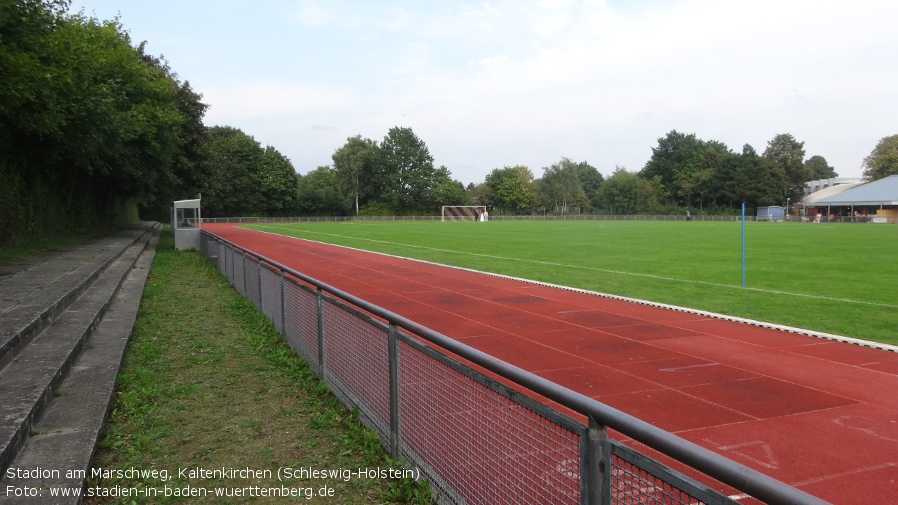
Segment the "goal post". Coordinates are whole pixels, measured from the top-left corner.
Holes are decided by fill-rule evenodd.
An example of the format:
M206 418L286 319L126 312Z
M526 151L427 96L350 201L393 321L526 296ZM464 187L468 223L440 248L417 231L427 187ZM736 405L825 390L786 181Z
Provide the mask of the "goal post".
M442 206L441 219L442 222L453 221L486 221L489 217L485 206L446 205Z

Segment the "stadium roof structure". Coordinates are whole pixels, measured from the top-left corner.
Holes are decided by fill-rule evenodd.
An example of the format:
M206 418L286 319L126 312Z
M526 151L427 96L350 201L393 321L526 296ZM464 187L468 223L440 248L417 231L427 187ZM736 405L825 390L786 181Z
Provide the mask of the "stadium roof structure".
M837 185L828 187L807 195L800 203L807 205L813 205L820 200L832 196L861 185L868 184L862 181L863 182L857 182Z
M808 206L894 206L898 205L898 175L893 175L871 182L833 186L814 193L805 198L802 203Z

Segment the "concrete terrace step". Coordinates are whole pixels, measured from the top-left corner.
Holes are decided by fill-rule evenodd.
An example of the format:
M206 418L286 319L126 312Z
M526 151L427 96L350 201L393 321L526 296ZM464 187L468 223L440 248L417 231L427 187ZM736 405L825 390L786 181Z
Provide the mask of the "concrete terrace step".
M105 421L125 347L131 333L158 239L158 224L133 239L119 241L119 251L105 251L109 242L99 241L94 245L101 250L90 254L91 261L84 261L78 268L89 287L80 287L74 279L59 280L67 275L55 277L56 286L33 290L27 296L31 301L40 296L54 304L71 295L48 295L50 291L79 291L61 312L25 345L20 338L13 355L0 370L0 503L23 503L22 497L8 496L4 491L9 486L43 487L43 494L33 503L80 503L80 498L57 501L49 496L46 487L67 485L82 488L86 480L11 478L6 469L55 469L64 477L68 471L87 470ZM93 261L105 253L110 261L99 260L106 265L94 274ZM45 283L55 278L46 271L60 269L48 268L38 275ZM27 269L15 275L27 275Z
M132 244L158 228L158 224L145 223L141 227L120 232L111 236L78 245L59 248L0 268L0 369L9 362L29 341L46 327L91 285L102 272Z

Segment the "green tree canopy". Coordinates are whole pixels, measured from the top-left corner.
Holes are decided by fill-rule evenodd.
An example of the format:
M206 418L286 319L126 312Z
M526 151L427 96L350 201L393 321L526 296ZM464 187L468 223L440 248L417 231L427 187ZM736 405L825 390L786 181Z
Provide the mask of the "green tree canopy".
M805 153L804 148L804 142L799 142L790 134L778 134L771 140L762 156L785 174L785 194L780 196L781 201L788 197L797 202L802 197L805 183L813 179L813 174L804 162Z
M898 174L898 135L891 135L881 139L869 156L864 159L864 178L871 180L877 180L892 175Z
M658 139L658 146L652 149L653 155L638 175L644 179L657 182L663 190L659 197L669 198L681 206L700 206L713 195L713 189L709 184L722 156L730 152L726 145L717 141L703 141L694 134L684 134L673 130L664 137Z
M393 127L384 138L379 148L379 177L383 182L383 191L380 198L399 213L432 209L433 204L431 192L433 186L435 170L432 157L424 142L414 134L411 128Z
M543 176L538 182L538 192L544 206L551 208L556 212L566 212L568 206L582 206L587 205L589 201L581 183L578 165L566 157L559 162L543 168Z
M335 170L343 190L351 195L355 205L355 214L358 215L360 206L367 204L377 196L383 188L383 179L377 177L378 163L378 147L375 141L357 135L347 139L347 142L332 155Z
M505 167L501 169L495 169L486 177L487 195L488 203L501 213L519 213L530 211L536 203L536 186L532 172L525 166L518 165L511 167Z
M468 198L462 183L451 178L451 174L448 168L444 166L440 166L434 173L432 186L431 197L436 207L440 207L444 205L465 205L469 204Z
M263 161L264 150L256 140L239 129L225 126L214 126L209 131L210 139L208 143L209 161L211 174L207 191L203 195L204 212L211 216L227 216L258 215L263 211L265 204L258 177Z
M599 198L602 205L612 214L632 214L639 211L641 195L644 191L643 185L646 180L620 167L616 167L615 171L603 183L599 192Z
M349 200L344 196L339 175L335 170L327 166L319 166L319 167L298 179L297 195L298 201L297 205L298 211L301 215L319 216L346 215L350 208Z
M135 47L118 21L100 21L80 14L66 15L67 1L16 0L0 2L0 75L4 75L0 93L0 175L5 183L0 190L0 223L41 221L44 231L100 226L118 218L124 201L146 204L145 208L161 208L160 199L169 197L174 189L193 194L202 178L192 174L203 166L200 145L204 131L201 120L206 108L187 83L180 83L164 61L144 53L144 44ZM29 200L41 201L51 212L33 208ZM0 243L9 239L9 234L0 229Z
M263 205L263 212L269 216L283 216L290 215L296 211L297 195L297 174L290 160L279 152L273 147L267 145L262 155L259 166L258 177Z
M838 175L833 167L829 165L824 157L816 154L805 161L805 165L808 170L810 170L811 176L811 180L833 178L838 177Z
M594 167L585 162L576 163L578 177L584 192L589 201L589 207L594 208L599 206L598 192L604 180L603 175Z
M785 175L782 169L767 159L759 156L752 146L745 144L742 154L731 154L723 158L720 169L717 173L718 183L721 188L721 195L726 205L732 208L738 207L743 203L752 208L785 203L783 192L785 185Z

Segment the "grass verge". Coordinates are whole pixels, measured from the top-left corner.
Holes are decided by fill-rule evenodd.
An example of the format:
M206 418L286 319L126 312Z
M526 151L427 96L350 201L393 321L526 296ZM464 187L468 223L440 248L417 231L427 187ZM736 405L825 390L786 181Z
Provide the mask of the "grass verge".
M94 469L110 470L104 477L91 479L88 486L109 489L146 489L139 498L119 496L86 499L84 503L280 503L299 500L310 503L347 504L396 502L429 503L428 489L411 481L364 479L347 474L362 468L394 468L399 465L387 458L377 435L360 425L357 415L347 410L284 341L265 316L233 290L212 264L198 252L175 252L170 233L163 233L145 291L136 325L124 362L105 438L93 462ZM278 481L278 470L286 468L335 472L335 478L303 478L296 474L285 482ZM254 475L223 475L209 478L194 478L180 470L250 470ZM299 489L297 498L262 496L264 488L287 488ZM192 490L206 496L174 496ZM136 476L128 470L158 472Z

